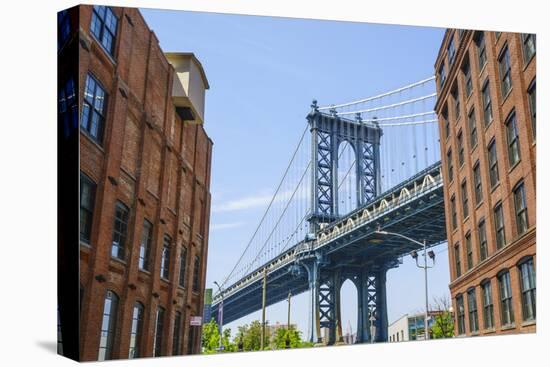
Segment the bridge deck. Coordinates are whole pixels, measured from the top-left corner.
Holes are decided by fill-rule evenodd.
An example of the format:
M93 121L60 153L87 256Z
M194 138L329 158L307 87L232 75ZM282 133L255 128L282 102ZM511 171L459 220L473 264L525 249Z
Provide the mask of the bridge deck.
M272 305L285 299L290 291L294 296L308 290L307 274L304 269L293 265L319 252L330 259L331 267L340 267L344 269L368 266L369 263L394 262L400 257L420 247L415 244L398 237L382 236L376 233L379 226L385 230L402 234L420 240L426 240L428 245L432 246L445 241L446 236L442 179L440 172L440 162L432 166L399 185L379 196L374 200L319 231L313 241L303 241L224 290L224 323L230 322L260 309L262 304L262 279L264 270L267 271L267 305ZM222 297L217 293L212 306L212 316L216 317Z

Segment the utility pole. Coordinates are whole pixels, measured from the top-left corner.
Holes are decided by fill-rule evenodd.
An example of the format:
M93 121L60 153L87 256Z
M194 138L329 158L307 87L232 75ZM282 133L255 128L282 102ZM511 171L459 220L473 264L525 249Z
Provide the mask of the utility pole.
M265 318L266 298L267 274L267 270L265 267L263 275L262 300L262 315L261 336L261 350L265 349L264 348L264 343L266 328Z
M428 271L427 259L426 240L424 239L423 243L424 259L424 263L423 270L424 268L425 288L425 323L424 321L425 329L425 340L429 340L429 332L428 323L429 311L428 290L428 275L427 271Z
M291 305L291 291L289 291L288 296L288 311L287 324L287 328L290 332L290 325L291 319L290 321Z

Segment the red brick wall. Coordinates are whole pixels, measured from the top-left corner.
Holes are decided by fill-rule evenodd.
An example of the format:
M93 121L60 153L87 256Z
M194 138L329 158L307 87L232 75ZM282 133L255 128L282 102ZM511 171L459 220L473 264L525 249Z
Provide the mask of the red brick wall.
M473 286L476 290L476 295L480 329L477 334L535 332L536 322L522 322L518 261L528 256L536 257L536 181L536 143L532 129L527 92L529 85L536 75L536 55L528 62L524 62L521 35L514 33L501 33L497 40L495 32L484 32L487 58L487 64L480 70L478 60L478 51L473 31L466 31L459 45L459 33L455 30L447 30L435 66L436 73L442 63L446 65L447 79L443 87L437 86L438 98L436 105L439 122L447 222L447 231L451 279L450 290L456 312L456 295L463 294L466 313L466 335L472 335L468 322L468 308L466 292ZM497 272L509 268L511 278L515 318L515 325L510 328L501 326ZM517 231L512 190L519 180L523 180L527 199L529 230L520 236ZM508 160L508 147L505 122L511 110L515 111L519 133L520 157L519 163L511 167ZM496 328L488 330L483 329L482 314L482 302L480 284L487 279L491 280ZM509 47L511 64L512 88L508 96L502 97L498 57L505 44ZM506 246L497 250L493 209L498 202L502 203L505 228ZM487 147L494 138L496 145L498 161L499 183L492 188L489 179L489 165ZM482 86L489 79L493 116L493 121L485 126L483 120ZM488 250L488 259L480 261L477 224L485 218ZM478 160L480 165L483 199L479 204L475 203L474 192L473 167ZM465 79L460 68L469 56L473 88L473 93L467 97L465 90ZM477 145L472 147L469 133L468 114L474 107L478 141ZM466 179L469 204L469 214L465 219L463 215L460 186ZM454 114L454 103L450 91L455 82L458 86L461 111L459 119ZM459 163L457 137L460 130L464 134L465 160L462 168ZM465 235L471 233L474 266L468 270ZM457 52L453 65L448 65L447 45L453 33ZM453 229L451 223L450 198L455 195L458 227ZM447 151L452 148L454 178L451 182L447 172ZM456 261L454 249L455 243L459 246L461 265L461 275L457 277ZM450 135L446 137L443 110L448 103Z
M113 59L104 51L89 31L92 11L91 6L80 6L80 23L79 98L83 99L83 90L87 74L92 73L108 93L104 138L102 144L96 143L81 131L80 148L81 170L96 182L97 186L90 245L80 244L80 284L84 290L81 311L81 360L97 360L104 299L107 290L113 290L120 298L112 358L127 358L133 305L137 300L144 305L144 319L140 350L143 357L152 356L155 314L158 305L166 308L162 351L162 355L171 355L175 312L180 311L184 318L180 340L182 353L188 355L189 317L202 314L208 239L210 167L212 144L202 126L182 122L176 114L171 99L173 70L165 58L156 38L137 9L127 8L113 8L119 22ZM126 256L124 262L110 257L115 204L119 200L130 209L126 245ZM153 224L150 272L138 270L139 246L144 218ZM165 233L172 238L169 282L160 278L160 264L163 239ZM191 289L194 254L201 258L200 292L194 293ZM186 287L179 287L179 258L182 247L187 248ZM200 337L192 345L195 352L199 351ZM101 274L106 281L96 280Z

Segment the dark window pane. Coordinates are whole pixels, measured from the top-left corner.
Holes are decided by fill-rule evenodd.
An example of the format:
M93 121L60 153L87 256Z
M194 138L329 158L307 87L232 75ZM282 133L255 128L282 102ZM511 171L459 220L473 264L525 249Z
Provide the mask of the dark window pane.
M511 74L510 57L508 48L506 46L499 57L499 69L501 82L501 86L502 96L506 97L512 86Z
M491 282L487 281L482 284L483 302L483 315L484 325L485 329L490 329L494 327L494 317L493 304L492 295Z
M493 140L490 144L488 148L489 167L490 179L491 187L493 187L498 183L499 179L498 163L496 147L496 142Z
M534 263L532 257L530 259L524 262L520 266L520 280L522 296L522 315L524 321L530 321L536 319L536 279L535 274Z
M179 284L181 287L185 287L185 277L186 269L187 253L186 248L182 247L180 257L180 267L179 280Z
M503 272L498 277L500 293L501 307L501 321L503 326L510 325L514 323L514 315L513 310L512 295L509 272Z
M161 257L161 263L160 276L165 279L169 279L170 256L171 239L168 235L165 235Z
M152 224L148 220L144 220L143 228L142 233L140 244L139 264L139 268L145 270L149 270L150 264L150 253L152 238Z
M88 177L82 173L80 175L80 240L86 243L89 243L91 237L91 233L95 196L96 184Z
M529 225L528 223L527 202L526 204L525 190L523 182L521 182L513 189L514 196L514 200L516 215L516 223L517 227L518 235L520 235L527 231Z
M479 329L478 320L477 303L476 299L475 288L470 290L469 290L467 294L468 296L468 304L469 320L470 332L477 332Z
M161 307L158 307L156 315L156 319L155 324L153 346L154 357L161 356L162 354L162 349L164 326L165 309Z
M91 137L101 145L103 133L103 126L105 117L104 114L106 107L107 94L100 84L88 73L86 81L85 93L82 107L81 124L81 128Z
M486 259L488 255L487 241L486 230L485 221L481 220L478 225L479 247L479 257L480 261L482 261Z
M494 212L494 217L496 237L496 242L497 248L501 248L506 244L505 231L503 213L503 209L501 204L500 203L495 207Z
M195 292L199 291L199 283L200 279L199 278L200 264L200 260L198 256L195 256L193 274L193 291Z
M130 335L129 354L128 358L140 358L140 348L141 338L143 326L143 306L140 302L136 302L133 309L132 320Z
M103 6L94 6L90 28L91 32L111 57L113 57L115 39L116 37L118 20L111 8Z

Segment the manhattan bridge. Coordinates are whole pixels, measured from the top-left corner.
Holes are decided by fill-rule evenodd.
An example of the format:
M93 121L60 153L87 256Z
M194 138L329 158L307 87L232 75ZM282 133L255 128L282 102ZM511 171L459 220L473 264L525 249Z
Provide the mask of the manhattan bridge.
M243 250L237 262L221 282L213 300L211 316L227 323L286 299L289 292L294 295L309 291L309 341L320 342L322 329L328 329L328 345L337 342L342 338L340 291L343 281L351 280L357 288L357 343L387 341L387 322L386 272L399 266L403 257L421 246L398 236L386 235L391 232L426 241L427 246L434 246L446 241L445 219L437 118L433 110L436 98L434 76L384 93L350 102L320 106L315 99L307 116L304 129L286 168L269 204L247 243L242 245Z

